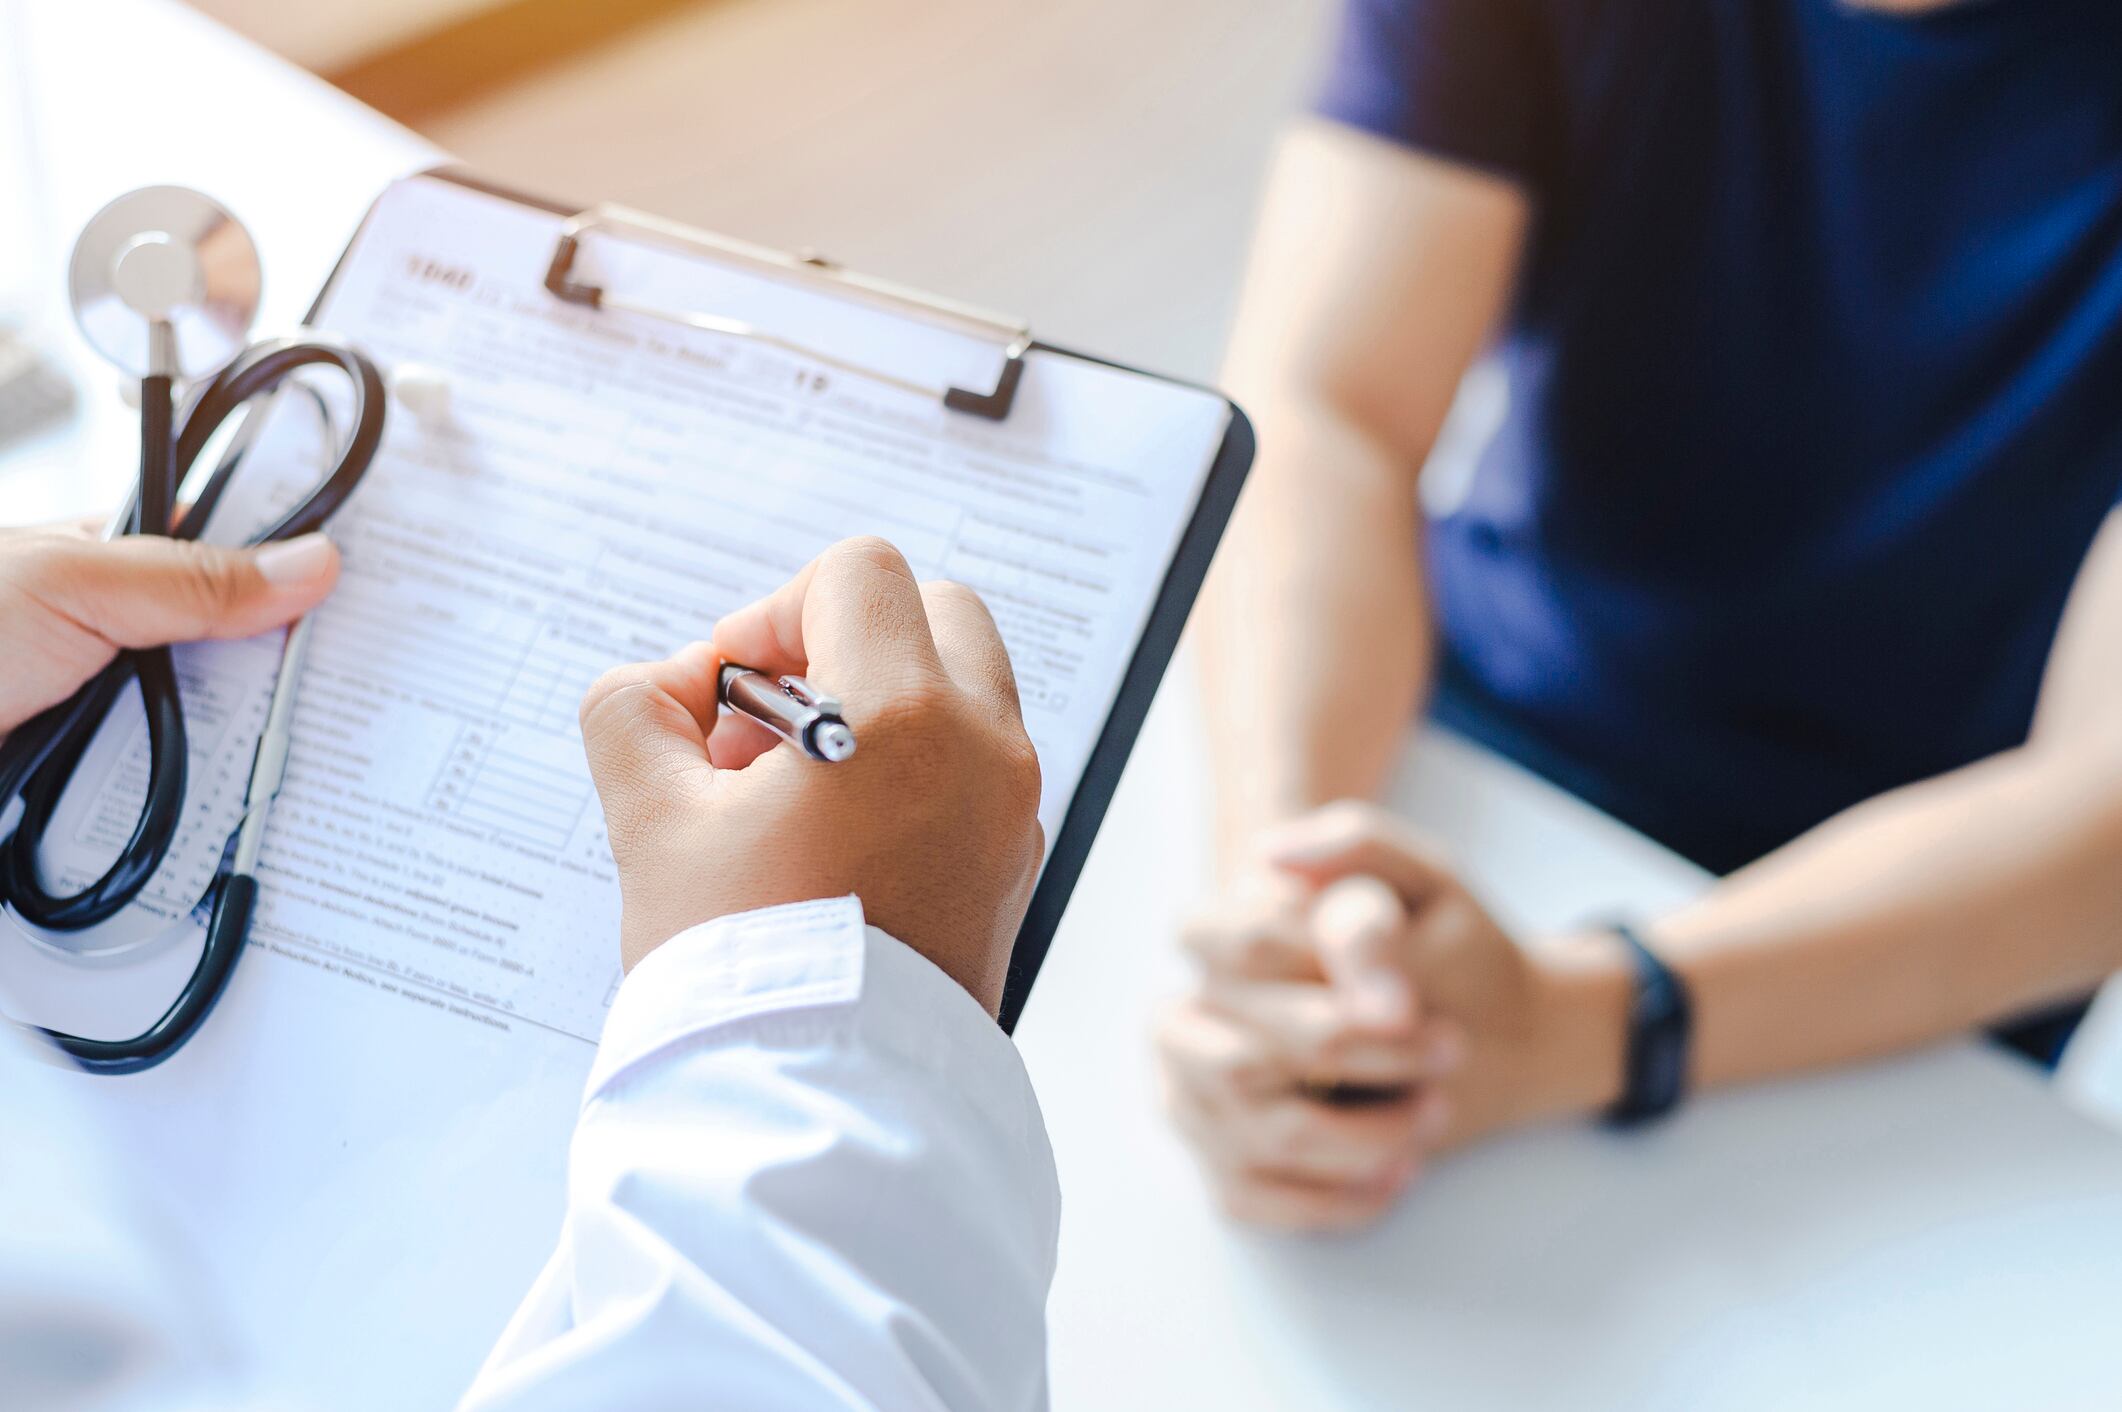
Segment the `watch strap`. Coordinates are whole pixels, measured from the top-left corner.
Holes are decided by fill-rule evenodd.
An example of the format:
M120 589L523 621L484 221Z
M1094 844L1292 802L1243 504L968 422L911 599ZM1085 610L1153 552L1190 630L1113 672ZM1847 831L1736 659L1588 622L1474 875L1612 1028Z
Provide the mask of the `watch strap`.
M1692 1003L1685 984L1652 949L1633 925L1617 921L1607 927L1629 950L1634 966L1633 990L1629 1013L1624 1083L1620 1098L1605 1113L1606 1124L1619 1128L1639 1126L1667 1115L1684 1097L1692 1036Z

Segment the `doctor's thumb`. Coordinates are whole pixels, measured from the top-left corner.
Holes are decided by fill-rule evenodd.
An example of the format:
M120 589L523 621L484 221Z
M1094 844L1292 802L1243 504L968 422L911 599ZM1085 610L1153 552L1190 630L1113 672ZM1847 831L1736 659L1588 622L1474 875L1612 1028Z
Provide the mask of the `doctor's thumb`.
M211 638L243 638L281 626L310 610L333 589L341 567L338 550L324 534L315 533L253 549L216 546L149 536L130 536L107 542L81 542L50 586L50 601L118 647L141 647Z

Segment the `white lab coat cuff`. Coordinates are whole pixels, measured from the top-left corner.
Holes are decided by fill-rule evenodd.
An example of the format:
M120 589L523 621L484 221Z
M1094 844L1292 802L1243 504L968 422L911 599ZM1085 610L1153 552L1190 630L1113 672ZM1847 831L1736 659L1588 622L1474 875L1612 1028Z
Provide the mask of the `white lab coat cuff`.
M1045 1135L1020 1057L1008 1037L964 988L917 951L866 923L859 898L848 896L763 908L710 921L678 934L638 963L621 986L608 1014L584 1098L585 1107L632 1081L644 1067L659 1067L701 1049L733 1044L811 1044L835 1040L879 1046L932 1075L1017 1140L1045 1150Z
M713 920L679 933L640 961L620 986L608 1013L584 1101L606 1090L620 1075L664 1051L740 1021L809 1007L834 1008L859 1000L862 990L865 926L859 899L849 896L760 909Z

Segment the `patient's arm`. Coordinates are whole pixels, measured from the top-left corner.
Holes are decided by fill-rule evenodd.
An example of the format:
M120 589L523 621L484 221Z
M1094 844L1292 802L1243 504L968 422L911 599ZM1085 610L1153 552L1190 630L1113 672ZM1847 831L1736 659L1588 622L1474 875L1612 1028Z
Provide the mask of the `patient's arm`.
M2031 738L2023 747L1860 804L1743 870L1658 926L1656 939L1690 980L1697 999L1696 1082L1715 1084L1888 1052L2083 994L2122 966L2122 509L2112 514L2081 571L2049 665Z
M1226 386L1257 423L1261 452L1209 586L1201 625L1223 849L1240 848L1258 827L1332 798L1375 795L1426 689L1431 634L1421 559L1416 481L1463 374L1503 312L1523 240L1528 202L1514 185L1327 122L1311 122L1286 137L1273 170L1226 371Z
M1210 974L1202 997L1174 1010L1160 1034L1169 1094L1229 1207L1246 1220L1337 1228L1375 1218L1407 1182L1423 1149L1466 1142L1505 1127L1600 1111L1622 1092L1632 967L1617 939L1597 931L1521 948L1397 819L1380 810L1341 804L1285 826L1270 846L1278 865L1307 890L1363 884L1361 932L1326 928L1326 892L1310 928L1202 927L1190 940ZM2086 993L2122 964L2122 518L2118 508L2086 561L2055 648L2032 738L2022 747L1856 806L1746 869L1649 929L1651 942L1689 983L1695 1011L1691 1083L1706 1088L1903 1050ZM1335 1018L1288 981L1308 965L1332 974L1337 943L1342 967L1396 974L1421 1005L1433 1042L1457 1029L1457 1061L1447 1061L1404 1023L1390 1031L1346 1008ZM1410 1086L1396 1107L1343 1111L1261 1078Z

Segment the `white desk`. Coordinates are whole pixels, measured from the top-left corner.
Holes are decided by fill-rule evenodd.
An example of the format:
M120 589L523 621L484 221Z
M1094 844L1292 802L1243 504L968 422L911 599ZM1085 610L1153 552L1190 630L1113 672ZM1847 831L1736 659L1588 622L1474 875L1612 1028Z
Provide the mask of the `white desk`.
M1182 979L1167 937L1198 884L1201 775L1180 689L1160 700L1027 1015L1021 1041L1046 1105L1066 1192L1062 1269L1052 1302L1055 1404L1064 1409L1483 1407L2108 1407L2122 1400L2112 1313L2122 1306L2122 1141L2069 1111L2037 1077L2006 1058L1963 1044L1863 1072L1706 1101L1660 1132L1628 1141L1577 1130L1521 1135L1445 1165L1382 1231L1333 1243L1234 1234L1209 1214L1189 1165L1156 1114L1146 1036L1153 1006ZM268 1172L224 1172L208 1150L147 1157L195 1207L195 1234L229 1253L225 1294L261 1324L267 1357L307 1378L324 1407L428 1406L443 1401L476 1361L550 1237L572 1060L496 1104L475 1132L401 1132L384 1097L362 1092L354 1038L283 1035L269 1065L204 1046L211 1091L175 1097L199 1134L258 1119L295 1083L349 1106L350 1151L286 1153ZM268 262L267 328L297 316L375 188L429 156L419 141L176 7L148 0L27 0L48 189L38 208L52 251L107 196L145 180L183 180L216 192L254 225ZM1418 751L1403 803L1453 847L1508 920L1537 926L1620 905L1654 908L1700 885L1691 868L1479 751L1434 738ZM98 415L0 462L0 521L23 521L112 503L131 472L132 430L99 369L83 391ZM238 989L214 1025L264 1024ZM107 1102L121 1122L140 1115L115 1085Z

